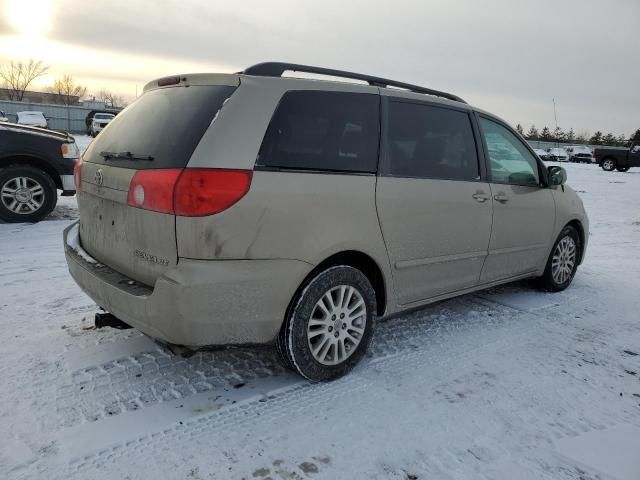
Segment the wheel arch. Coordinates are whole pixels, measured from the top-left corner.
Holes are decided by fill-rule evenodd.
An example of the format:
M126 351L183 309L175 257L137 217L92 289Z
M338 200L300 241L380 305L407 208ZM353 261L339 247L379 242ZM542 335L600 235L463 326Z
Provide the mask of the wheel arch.
M578 233L580 241L579 259L578 264L582 263L584 251L585 241L585 233L584 228L579 219L574 219L570 221L564 226L571 226L576 229Z
M0 169L14 165L27 166L31 166L39 169L45 172L53 181L57 189L63 189L63 188L59 172L48 162L40 157L29 155L12 155L0 158Z
M331 255L316 265L303 280L297 289L293 297L287 312L287 317L291 305L308 283L312 279L321 272L333 266L344 265L350 266L357 269L363 273L371 283L376 295L377 312L378 316L383 316L386 310L387 302L386 281L382 270L375 260L370 256L360 251L354 250L346 250Z

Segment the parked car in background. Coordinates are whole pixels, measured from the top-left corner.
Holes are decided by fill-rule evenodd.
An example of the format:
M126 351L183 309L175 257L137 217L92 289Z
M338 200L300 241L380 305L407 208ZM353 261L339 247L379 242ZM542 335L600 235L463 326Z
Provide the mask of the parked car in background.
M23 111L16 113L17 119L16 123L24 125L34 126L44 128L48 128L48 122L46 118L42 112L38 111Z
M537 148L534 148L533 151L537 154L539 158L543 160L547 160L548 158L548 154L546 150Z
M626 172L632 167L640 167L640 144L634 144L629 148L599 147L594 150L594 154L596 161L604 171L611 171L616 170L620 172Z
M93 137L97 136L97 134L101 132L106 126L116 115L109 113L95 113L92 119L91 125L89 130L89 134Z
M86 129L87 134L94 136L96 135L92 135L94 119L95 116L110 115L110 119L104 118L100 119L97 123L96 128L101 130L108 123L112 120L117 113L104 110L91 110L85 119Z
M591 148L585 145L574 145L576 146L571 146L566 149L570 162L579 163L594 163L595 159Z
M64 230L65 253L71 275L83 290L106 311L179 353L214 345L275 343L284 365L313 381L331 380L347 373L366 353L377 318L484 288L535 276L546 291L561 291L569 286L584 255L588 239L588 220L579 196L566 183L566 172L559 166L546 167L519 134L500 118L474 108L455 95L375 77L301 65L265 63L236 74L188 74L156 80L90 144L75 172L80 220ZM282 77L288 70L365 81L369 85Z
M566 150L562 148L548 148L547 151L547 161L553 161L564 162L568 161L568 155Z
M5 113L5 112L0 110L0 122L8 122L9 120Z
M62 190L62 195L73 195L75 191L73 176L73 169L79 156L79 151L74 138L69 134L13 123L0 122L0 219L7 222L37 222L50 213L57 203L57 190Z

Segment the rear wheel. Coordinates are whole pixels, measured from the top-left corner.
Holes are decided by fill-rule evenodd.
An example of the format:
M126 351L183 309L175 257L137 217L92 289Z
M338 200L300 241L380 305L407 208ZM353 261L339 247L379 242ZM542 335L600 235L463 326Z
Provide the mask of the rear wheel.
M626 166L626 167L617 166L616 169L619 172L626 172L628 171L630 167Z
M613 171L616 167L616 163L614 159L610 158L607 158L603 160L601 164L601 168L606 171Z
M51 212L57 203L57 196L56 187L51 178L45 172L33 167L24 165L14 165L0 170L0 219L9 222L38 222Z
M550 254L543 276L539 280L539 284L543 289L554 292L564 290L570 285L577 270L581 248L581 243L579 235L576 229L571 226L566 226L559 235Z
M292 369L311 381L325 381L339 378L351 370L366 353L373 333L376 316L376 302L375 291L367 278L361 271L349 266L336 266L323 271L308 282L294 300L290 311L277 341L277 348L286 367Z

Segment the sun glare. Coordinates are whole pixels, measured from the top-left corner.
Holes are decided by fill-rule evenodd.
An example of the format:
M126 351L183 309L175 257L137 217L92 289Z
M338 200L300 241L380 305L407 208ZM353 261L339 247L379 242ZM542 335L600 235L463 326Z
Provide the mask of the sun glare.
M9 24L19 33L26 36L44 36L51 30L51 0L6 0L5 12L4 12Z

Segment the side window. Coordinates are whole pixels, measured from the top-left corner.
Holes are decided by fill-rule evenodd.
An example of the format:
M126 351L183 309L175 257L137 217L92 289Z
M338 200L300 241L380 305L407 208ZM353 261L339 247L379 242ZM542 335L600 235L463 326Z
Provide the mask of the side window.
M379 96L375 94L317 91L290 91L284 95L271 121L261 147L256 164L260 166L306 170L320 170L376 173L377 165L380 121L379 120Z
M539 186L539 179L538 164L535 158L517 137L505 127L493 121L480 117L480 124L487 146L490 163L491 181L498 183L531 186Z
M388 152L390 174L394 176L407 177L464 180L475 180L479 178L478 158L470 119L467 113L455 110L426 105L391 101L389 107Z

